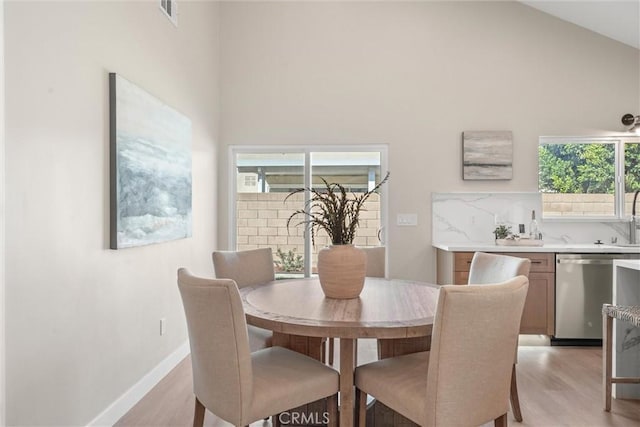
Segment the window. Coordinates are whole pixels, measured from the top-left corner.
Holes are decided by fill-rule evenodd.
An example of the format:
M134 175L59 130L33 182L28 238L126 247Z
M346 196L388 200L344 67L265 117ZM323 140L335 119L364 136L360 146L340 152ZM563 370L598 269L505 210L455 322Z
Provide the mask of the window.
M616 138L603 137L593 138L552 138L542 137L539 146L539 190L542 194L543 214L545 218L610 218L620 219L631 213L631 203L634 191L640 190L640 137Z
M177 20L177 0L160 0L159 4L160 8L172 23L176 26L178 25Z
M316 272L317 252L330 243L327 235L316 235L314 246L304 225L297 225L302 218L294 219L287 229L287 220L295 210L303 208L309 194L300 193L288 198L290 191L304 187L323 187L323 178L330 182L339 183L353 193L365 192L381 180L386 172L386 147L377 146L335 147L242 147L231 148L232 175L231 180L231 205L233 209L230 220L231 228L230 243L237 251L265 247L272 247L277 267L277 277L308 276ZM361 218L355 244L363 247L381 245L385 206L381 201L381 195L373 195L366 203Z
M257 185L257 174L244 174L244 186L246 187L255 188Z

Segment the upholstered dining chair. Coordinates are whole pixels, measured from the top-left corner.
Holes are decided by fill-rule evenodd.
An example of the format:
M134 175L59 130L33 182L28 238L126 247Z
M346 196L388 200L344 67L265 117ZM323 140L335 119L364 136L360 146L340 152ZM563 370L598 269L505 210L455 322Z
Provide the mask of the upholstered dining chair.
M185 269L178 269L178 284L186 316L191 353L195 399L194 426L202 427L206 409L235 426L245 426L255 421L328 397L329 425L337 425L337 395L339 384L339 374L331 368L309 357L281 347L273 347L250 353L245 316L237 284L231 279L206 279L193 276Z
M366 277L375 277L384 278L386 274L385 263L385 253L386 249L385 246L379 246L375 247L370 247L360 248L366 253Z
M221 278L229 278L235 281L239 288L256 285L264 284L275 280L275 275L272 248L260 248L258 249L239 251L213 251L212 256L216 277Z
M513 349L517 342L521 317L528 287L528 279L522 275L508 281L490 286L468 286L446 285L441 287L434 321L430 351L389 358L356 367L355 378L359 425L365 426L366 402L367 394L421 426L463 426L480 425L494 420L495 426L506 426L511 372L513 363Z
M528 277L531 265L530 259L504 255L476 252L472 259L469 274L468 284L481 285L502 282L517 276L522 275ZM523 418L520 406L517 384L516 368L518 348L516 343L512 372L510 397L512 409L514 417L518 422L522 422Z
M385 261L385 246L379 246L375 247L366 247L360 248L366 253L366 277L375 277L384 278L386 274ZM328 361L329 365L333 365L334 361L334 351L335 345L334 338L330 337L328 339Z
M275 280L273 256L271 248L260 248L260 249L241 251L213 251L212 257L216 278L225 278L234 280L239 288L268 283ZM256 351L265 348L271 347L273 335L271 331L249 325L248 326L250 345L251 351Z

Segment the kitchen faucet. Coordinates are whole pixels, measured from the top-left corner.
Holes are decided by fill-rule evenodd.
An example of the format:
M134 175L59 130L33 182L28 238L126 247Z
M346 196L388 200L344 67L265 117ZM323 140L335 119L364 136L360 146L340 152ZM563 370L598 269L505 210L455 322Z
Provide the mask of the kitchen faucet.
M637 200L640 190L635 191L635 192L632 204L632 209L630 225L630 235L629 240L630 244L637 244L637 229L639 225L638 221L636 217L636 204Z

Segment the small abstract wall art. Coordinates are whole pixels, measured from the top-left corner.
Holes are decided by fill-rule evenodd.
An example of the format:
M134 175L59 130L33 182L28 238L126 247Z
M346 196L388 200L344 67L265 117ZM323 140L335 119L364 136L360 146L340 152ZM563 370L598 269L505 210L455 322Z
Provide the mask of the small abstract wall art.
M507 180L512 179L513 145L511 131L463 131L463 180Z
M142 89L114 73L109 73L110 124L110 248L117 249L146 245L190 237L192 233L191 123L188 118L166 105Z

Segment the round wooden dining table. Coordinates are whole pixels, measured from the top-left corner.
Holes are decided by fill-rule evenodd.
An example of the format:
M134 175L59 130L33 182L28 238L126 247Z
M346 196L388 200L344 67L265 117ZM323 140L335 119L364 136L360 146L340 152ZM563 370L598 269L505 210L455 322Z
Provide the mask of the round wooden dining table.
M359 297L354 299L335 299L324 297L318 278L308 278L297 280L284 280L240 289L248 324L274 331L274 345L280 345L319 358L320 339L327 337L340 338L340 427L350 427L354 425L355 394L354 390L355 350L358 338L373 338L384 339L391 343L413 338L430 336L436 308L439 286L427 283L392 279L366 278L364 289Z

